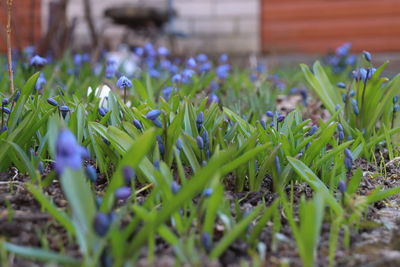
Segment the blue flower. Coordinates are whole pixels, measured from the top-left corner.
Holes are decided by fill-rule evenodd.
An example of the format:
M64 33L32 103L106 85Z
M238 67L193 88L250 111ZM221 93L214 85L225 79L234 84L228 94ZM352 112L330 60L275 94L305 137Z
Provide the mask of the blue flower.
M203 195L205 197L210 197L211 196L213 192L213 188L206 188L203 192L202 196Z
M133 119L133 123L135 127L139 130L143 129L143 127L140 121L136 119Z
M97 177L97 173L95 168L91 165L87 165L85 171L87 176L90 181L94 183L95 181L96 183Z
M135 178L136 174L133 168L129 166L124 166L122 170L124 180L126 185L130 185L133 179Z
M199 112L198 117L197 115L196 123L198 130L202 127L204 120L204 114L203 112Z
M186 63L186 66L189 68L195 68L197 65L196 60L193 58L189 58Z
M56 149L55 168L57 172L60 176L65 168L70 168L74 170L80 169L82 165L82 160L85 155L87 151L77 143L75 136L67 129L61 129L56 140Z
M158 55L161 56L168 56L169 54L169 50L165 47L159 47L158 50Z
M173 79L171 79L173 83L181 83L182 81L182 75L180 74L176 74L171 78Z
M2 112L7 113L5 114L10 114L11 112L11 110L7 107L2 107Z
M393 104L397 103L399 99L399 98L396 94L393 98Z
M181 186L175 181L172 181L171 186L171 190L173 193L174 194L178 193L180 189Z
M54 106L58 106L58 102L52 98L48 98L47 101L50 105Z
M318 129L319 128L315 125L313 125L309 130L307 134L309 136L311 136L315 134Z
M141 47L136 47L134 51L136 55L140 57L143 56L144 52L144 49Z
M164 155L165 153L165 147L161 136L159 135L156 136L156 137L158 145L158 148L161 155Z
M338 190L343 194L345 193L347 189L346 187L346 183L342 180L340 180L338 184Z
M43 89L43 84L44 86L47 82L43 74L44 73L40 73L40 74L37 80L35 85L35 89L39 91Z
M115 192L115 197L119 200L126 200L130 197L132 193L131 188L127 186L125 186L118 188Z
M346 88L346 84L342 82L338 82L336 85L337 87L345 89Z
M150 111L146 114L146 118L149 120L153 120L152 121L156 120L161 113L161 111L157 109L155 109Z
M152 68L148 70L148 73L150 77L155 78L159 78L161 76L159 71L156 69Z
M201 136L197 136L196 139L197 144L199 149L201 150L204 149L204 141L202 137Z
M171 95L173 91L176 91L176 88L169 86L171 87L168 87L164 88L161 92L163 98L167 101L169 100Z
M70 110L68 106L64 105L63 105L59 107L59 109L64 119L65 119L66 116Z
M226 64L222 65L219 65L216 69L216 73L218 77L222 79L226 79L228 77L230 69L230 65Z
M266 113L266 117L267 116L271 118L275 117L274 116L274 113L271 111L267 111Z
M351 99L351 105L352 103L353 112L356 114L354 115L359 115L359 112L358 103L356 99Z
M277 117L277 121L278 123L283 121L285 118L285 116L284 115L280 115Z
M371 62L372 61L372 57L370 53L367 51L363 51L363 55L365 59L369 62Z
M95 216L93 223L93 227L96 234L102 237L106 235L111 224L111 220L110 216L104 213L98 212Z
M219 58L220 63L226 63L228 60L228 55L226 54L222 54Z
M212 68L212 64L211 62L207 62L202 64L201 64L199 69L200 73L204 73L210 71Z
M278 175L280 175L281 171L281 167L279 157L277 156L275 156L275 164L276 170Z
M336 50L336 55L339 56L346 56L349 52L351 48L351 43L344 43L343 45L339 46Z
M131 88L132 86L132 82L125 76L121 76L118 80L116 84L117 87L121 89Z
M203 54L198 54L196 57L197 61L203 63L207 61L208 61L208 59L207 55Z
M399 111L400 109L400 105L397 103L396 103L393 108L393 112L395 112L395 113Z
M18 90L15 94L13 98L13 101L16 102L17 102L20 96L21 92Z
M115 63L111 63L113 64L109 64L106 66L105 73L105 77L108 79L110 79L114 77L117 71L117 67Z
M106 111L104 108L100 107L99 106L98 111L99 115L103 117L105 116L107 112Z
M215 103L219 103L220 101L217 95L213 93L213 94L210 95L207 102L208 104Z
M179 151L182 150L183 146L183 143L181 138L178 138L176 142L176 146Z
M3 105L5 105L3 106L8 105L9 101L9 99L5 97L4 99L3 97L2 104Z
M38 67L42 67L47 64L47 59L44 58L37 55L35 55L35 56L31 58L30 63L31 66Z
M162 128L163 126L160 120L156 119L152 121L155 126L159 128Z
M78 53L79 54L75 54L73 58L73 62L75 66L80 67L82 65L83 61L83 57L82 55Z

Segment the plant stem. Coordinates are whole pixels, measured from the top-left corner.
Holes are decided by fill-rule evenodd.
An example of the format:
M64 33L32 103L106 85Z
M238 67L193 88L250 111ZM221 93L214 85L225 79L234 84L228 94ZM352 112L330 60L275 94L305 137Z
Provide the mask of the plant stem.
M7 0L7 43L8 63L8 70L10 82L10 93L13 94L14 92L13 72L12 69L12 60L11 41L11 16L12 6L13 0Z

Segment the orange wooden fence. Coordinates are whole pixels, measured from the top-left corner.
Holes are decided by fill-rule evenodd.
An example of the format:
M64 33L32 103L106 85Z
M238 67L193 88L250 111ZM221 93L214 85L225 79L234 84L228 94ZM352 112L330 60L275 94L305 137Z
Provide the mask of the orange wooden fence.
M39 40L41 32L41 0L13 0L12 19L12 43L14 48L22 49L27 46L35 43ZM7 12L6 1L0 0L0 51L2 52L6 51L6 32Z
M299 52L322 53L334 48L345 42L351 42L355 51L368 50L372 52L383 51L400 51L400 0L281 0L262 0L261 25L262 48L264 52Z

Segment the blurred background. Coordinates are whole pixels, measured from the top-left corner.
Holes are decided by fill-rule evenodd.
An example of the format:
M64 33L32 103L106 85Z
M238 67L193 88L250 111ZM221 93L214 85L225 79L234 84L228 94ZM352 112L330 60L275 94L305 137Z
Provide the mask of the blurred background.
M201 52L212 54L228 53L232 55L267 55L271 58L304 60L331 51L343 43L348 42L352 43L352 50L356 52L366 50L374 53L378 52L396 61L398 56L396 52L400 51L400 0L394 0L198 0L19 0L15 0L13 10L13 47L21 49L33 44L41 51L51 51L56 57L68 48L93 51L105 49L115 50L122 42L134 47L139 46L148 41L168 47L174 54L185 55ZM0 1L0 51L6 51L5 33L6 12L5 1Z

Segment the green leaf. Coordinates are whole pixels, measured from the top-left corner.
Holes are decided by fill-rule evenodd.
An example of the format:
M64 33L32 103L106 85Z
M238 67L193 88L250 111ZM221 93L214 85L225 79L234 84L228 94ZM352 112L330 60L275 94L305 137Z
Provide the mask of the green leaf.
M71 257L59 254L58 253L42 249L24 246L21 246L6 242L4 244L7 251L15 254L22 257L41 261L45 261L47 263L51 262L56 263L77 266L81 266L80 261Z
M303 180L316 192L320 192L329 206L330 206L337 215L341 215L343 213L343 209L333 196L330 193L328 189L322 181L313 173L311 169L307 167L304 163L294 158L288 157L289 162L295 171L300 177Z

